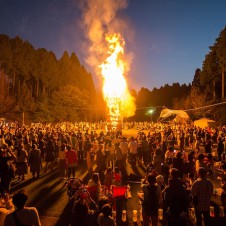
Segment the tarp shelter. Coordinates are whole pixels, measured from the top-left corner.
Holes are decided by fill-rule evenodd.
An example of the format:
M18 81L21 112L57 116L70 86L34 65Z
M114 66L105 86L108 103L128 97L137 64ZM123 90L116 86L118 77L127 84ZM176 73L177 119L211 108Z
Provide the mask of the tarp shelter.
M202 118L198 120L195 120L194 122L194 126L199 127L204 129L205 128L214 126L215 122L216 121L206 118Z
M161 111L160 116L160 120L163 120L171 116L176 116L178 118L185 120L189 120L189 116L188 115L185 111L181 110L173 110L166 108L165 108Z

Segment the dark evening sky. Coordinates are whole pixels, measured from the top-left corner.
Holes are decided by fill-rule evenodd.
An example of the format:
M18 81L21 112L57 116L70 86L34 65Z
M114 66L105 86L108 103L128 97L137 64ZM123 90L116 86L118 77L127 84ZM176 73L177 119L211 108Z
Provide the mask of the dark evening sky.
M158 88L166 83L171 84L176 82L189 84L192 80L196 69L202 67L202 63L206 55L209 51L209 46L213 45L220 32L226 25L226 0L115 0L4 0L0 0L0 33L8 35L12 38L18 36L25 40L29 41L35 48L44 48L55 53L58 60L66 49L69 53L75 52L81 62L87 69L93 73L94 79L98 85L93 66L88 65L86 59L91 53L88 49L89 47L87 35L88 31L84 24L84 6L81 2L94 2L96 9L89 15L97 20L104 15L108 15L108 10L110 10L111 19L108 24L102 24L103 29L113 30L114 27L116 32L121 32L126 42L125 51L129 56L133 56L130 66L130 70L127 76L129 83L129 88L134 88L138 91L142 86L151 90L155 87ZM118 21L118 25L113 21Z

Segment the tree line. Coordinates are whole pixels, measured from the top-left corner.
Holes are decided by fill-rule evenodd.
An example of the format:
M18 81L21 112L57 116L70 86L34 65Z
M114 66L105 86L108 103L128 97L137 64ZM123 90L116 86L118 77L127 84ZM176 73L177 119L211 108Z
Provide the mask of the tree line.
M11 115L17 115L25 112L30 116L32 121L52 122L85 120L86 121L96 121L105 119L106 111L106 107L100 91L95 90L95 88L92 76L80 62L75 53L69 55L66 50L58 61L54 53L43 48L35 49L29 42L25 41L18 37L10 38L6 35L0 35L0 116ZM147 88L142 87L139 91L131 90L131 94L135 97L137 109L135 116L126 120L146 121L150 119L149 109L153 109L152 119L156 121L163 106L170 108L189 110L189 114L193 119L205 116L209 117L222 123L226 123L226 106L222 104L215 107L215 103L224 102L225 98L225 82L224 82L226 63L226 26L220 33L213 46L209 47L210 51L205 57L203 63L202 68L197 68L194 74L193 80L190 85L185 84L173 83L172 85L166 84L159 88L155 88L151 91ZM213 105L214 107L205 108L205 106Z
M171 86L167 84L159 89L154 89L151 91L147 89L143 88L138 92L136 100L138 109L140 108L139 115L146 115L145 118L150 120L150 115L147 114L147 109L143 108L145 106L165 106L169 108L187 110L192 119L196 119L202 117L209 117L215 120L221 124L226 124L226 105L224 104L225 100L225 81L226 59L226 25L216 39L214 44L209 47L209 53L205 57L201 69L197 68L194 73L193 81L188 85L184 84L180 85L177 83L172 84ZM159 108L156 108L156 118L159 114ZM219 102L219 106L215 104Z
M5 35L0 35L0 69L1 74L0 81L1 94L0 103L0 115L3 116L8 112L21 113L28 112L35 121L52 121L79 120L77 119L87 120L87 113L85 109L89 109L91 107L95 90L92 76L79 61L75 53L69 55L66 50L58 61L54 53L43 48L36 49L28 42L16 37L11 39Z

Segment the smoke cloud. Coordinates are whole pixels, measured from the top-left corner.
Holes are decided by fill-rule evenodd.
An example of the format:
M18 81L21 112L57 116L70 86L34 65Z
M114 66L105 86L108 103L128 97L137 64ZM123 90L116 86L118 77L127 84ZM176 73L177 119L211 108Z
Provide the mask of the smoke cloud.
M126 25L122 23L122 21L117 17L117 13L121 10L126 9L128 5L128 0L82 0L80 3L80 7L82 11L82 15L83 29L88 42L87 46L89 52L89 56L87 56L86 61L92 68L97 70L99 65L101 64L106 57L107 51L107 45L105 39L105 34L121 32L125 27ZM96 71L97 75L100 71Z

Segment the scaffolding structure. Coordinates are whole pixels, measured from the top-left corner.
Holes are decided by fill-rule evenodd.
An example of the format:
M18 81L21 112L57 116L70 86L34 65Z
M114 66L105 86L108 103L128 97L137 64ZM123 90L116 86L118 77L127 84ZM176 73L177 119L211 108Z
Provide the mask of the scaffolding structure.
M105 100L107 104L108 109L107 122L108 122L107 129L115 131L120 129L122 124L123 119L122 114L122 101L120 97L106 97Z

